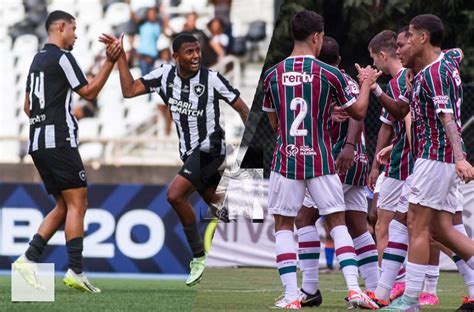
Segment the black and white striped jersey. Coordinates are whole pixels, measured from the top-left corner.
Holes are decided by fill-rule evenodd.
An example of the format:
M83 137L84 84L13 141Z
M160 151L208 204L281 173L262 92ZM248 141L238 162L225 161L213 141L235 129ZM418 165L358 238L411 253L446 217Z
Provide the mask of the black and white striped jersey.
M223 100L231 105L237 100L240 94L238 90L234 89L222 75L203 67L191 78L183 79L179 76L177 66L165 64L140 78L145 86L148 93L157 92L168 106L176 125L179 138L179 147L181 159L185 158L198 148L202 151L221 155L225 155L225 133L219 123L220 112L219 105L219 100Z
M30 134L29 153L41 149L70 147L71 148L77 148L78 144L77 131L77 121L71 112L72 92L77 90L84 86L88 83L85 75L73 56L69 51L60 49L59 47L53 44L46 44L43 49L36 54L30 67L27 81L26 92L29 93L30 109Z

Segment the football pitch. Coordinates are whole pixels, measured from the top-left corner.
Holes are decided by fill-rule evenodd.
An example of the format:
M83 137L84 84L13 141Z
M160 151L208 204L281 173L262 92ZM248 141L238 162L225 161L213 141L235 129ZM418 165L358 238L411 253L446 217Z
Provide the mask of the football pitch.
M10 277L0 277L0 311L129 311L264 311L270 309L275 298L281 294L281 287L276 270L241 268L239 269L207 269L201 283L196 287L185 287L184 281L154 280L108 279L91 279L103 292L97 295L81 293L67 288L63 285L60 279L56 279L56 295L55 302L49 303L11 303L10 298ZM302 310L327 311L346 311L343 298L346 294L342 273L320 274L320 287L323 297L323 304L318 308L305 308ZM442 272L438 288L438 293L441 302L439 306L424 308L428 311L452 311L459 307L461 294L465 294L465 287L461 277L456 273L450 273Z

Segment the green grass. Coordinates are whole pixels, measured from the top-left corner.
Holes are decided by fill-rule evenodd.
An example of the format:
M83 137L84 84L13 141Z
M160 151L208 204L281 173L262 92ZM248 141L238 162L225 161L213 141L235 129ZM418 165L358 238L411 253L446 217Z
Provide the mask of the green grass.
M86 311L90 312L97 311L246 311L262 311L269 310L275 298L281 294L281 287L277 271L273 269L243 269L207 269L201 283L195 287L186 287L183 281L137 280L107 279L90 279L98 286L102 288L103 292L97 295L86 294L66 288L62 283L60 279L56 280L56 301L52 303L12 303L10 297L10 277L0 277L0 311ZM460 305L460 296L465 293L465 287L461 277L456 273L448 273L442 272L438 288L438 292L441 302L439 306L426 308L427 311L452 311ZM320 282L323 299L323 305L313 311L346 311L343 299L346 293L341 273L320 274Z

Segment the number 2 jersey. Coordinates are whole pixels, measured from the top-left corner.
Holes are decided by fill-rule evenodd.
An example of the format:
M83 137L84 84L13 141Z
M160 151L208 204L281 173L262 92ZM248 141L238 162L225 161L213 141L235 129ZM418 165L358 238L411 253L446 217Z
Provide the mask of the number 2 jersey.
M26 92L29 93L30 109L30 133L29 154L39 149L58 148L77 148L78 144L78 133L77 121L71 112L72 96L73 91L77 90L88 84L88 82L82 70L77 63L74 57L69 51L61 49L57 46L53 44L47 44L35 55L30 67L27 79Z
M331 125L330 115L331 109L331 103L335 100L336 104L344 108L350 107L356 100L352 95L350 88L342 72L337 68L322 62L311 56L298 56L287 58L269 69L264 76L264 97L262 109L268 112L275 112L278 119L277 141L272 164L272 170L281 174L287 178L300 180L335 173L335 162L332 154Z

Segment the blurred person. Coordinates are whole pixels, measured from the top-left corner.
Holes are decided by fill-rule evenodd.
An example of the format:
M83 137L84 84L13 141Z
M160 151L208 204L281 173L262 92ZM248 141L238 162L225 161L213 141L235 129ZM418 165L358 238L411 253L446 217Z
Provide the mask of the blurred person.
M158 21L158 9L155 7L151 7L146 9L146 18L144 22L139 27L139 42L137 50L139 61L139 65L142 75L149 73L153 68L156 60L158 56L158 53L156 45L161 33L161 27Z
M86 292L99 293L100 289L92 285L83 273L83 259L84 219L87 207L87 184L86 173L78 151L77 122L71 113L72 91L86 99L93 100L105 84L121 51L120 44L107 45L106 59L96 76L89 82L71 53L76 39L76 22L73 16L63 11L52 11L47 18L45 24L48 35L48 41L40 52L36 54L31 65L28 76L25 96L24 111L30 119L30 141L29 152L45 186L47 192L55 198L56 206L46 216L30 242L28 248L13 264L13 268L17 270L29 285L37 289L44 289L37 276L35 264L39 260L48 241L61 226L65 226L66 245L68 256L68 269L63 280L67 286Z
M343 73L337 68L324 63L317 59L323 45L324 19L314 11L302 10L292 17L291 26L294 45L291 55L267 70L263 77L264 96L262 110L267 112L270 123L277 136L276 146L270 176L268 196L268 212L274 216L275 226L276 263L284 292L274 303L276 308L301 309L301 301L296 276L297 254L294 243L294 231L295 219L305 199L305 190L309 192L320 212L324 216L335 244L337 260L341 266L348 291L346 302L349 306L362 305L368 308L376 307L375 303L362 292L358 283L358 266L353 242L345 223L345 205L342 184L336 173L330 135L330 108L333 102L356 120L363 120L367 111L371 83L366 81L362 84L358 96L354 97ZM307 232L298 234L299 245L304 242L303 247L310 250L297 252L314 254L318 252L318 238L314 234L314 227L307 226L298 230ZM371 68L369 75L375 80L378 74ZM305 92L304 90L317 90L317 92ZM323 154L315 151L328 151Z
M219 169L225 158L225 133L219 122L219 100L223 100L239 113L241 120L245 124L250 110L241 98L238 90L234 89L224 77L218 73L201 66L201 51L198 39L191 34L184 33L177 36L172 43L173 51L173 56L176 61L176 65L165 64L137 80L133 78L127 65L126 57L124 52L119 59L118 64L123 97L128 98L148 93L156 92L160 94L169 108L178 131L180 156L183 162L182 168L169 185L167 196L168 201L174 209L179 218L193 255L190 267L191 271L186 282L188 286L195 285L201 280L207 258L194 209L188 201L191 194L197 191L209 206L214 215L220 219L229 222L226 209L221 207L223 199L220 195L216 194L216 189L221 177ZM114 44L119 40L115 37L109 36L106 44Z
M186 19L185 23L183 27L183 32L189 33L195 36L198 40L201 48L202 54L202 65L208 68L214 66L218 61L218 55L211 45L210 39L203 30L197 28L196 23L198 15L195 11L190 13L186 14Z
M224 33L224 25L223 21L219 18L214 17L207 25L208 29L210 33L210 44L211 46L218 56L219 61L226 55L229 44L229 36Z

